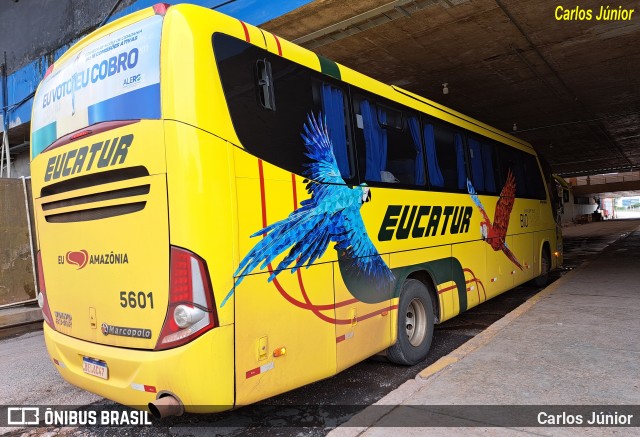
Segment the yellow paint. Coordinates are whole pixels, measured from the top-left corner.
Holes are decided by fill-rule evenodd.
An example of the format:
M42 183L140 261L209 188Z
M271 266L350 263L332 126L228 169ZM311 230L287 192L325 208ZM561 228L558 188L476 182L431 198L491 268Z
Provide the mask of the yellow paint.
M57 369L67 381L124 404L141 406L154 399L156 394L131 389L131 384L144 384L171 392L187 405L187 411L215 411L255 402L332 375L392 345L396 340L398 289L390 289L388 299L370 304L353 298L340 273L337 253L331 244L315 264L296 273L283 272L270 282L268 266L247 276L223 308L219 304L234 286L234 274L240 261L261 237L248 237L268 224L286 218L308 195L301 175L294 175L244 152L229 116L211 46L211 35L217 31L245 40L245 31L239 20L193 5L170 6L164 20L161 44L161 120L145 120L86 138L40 154L31 163L37 231L51 310L72 314L73 326L57 332L45 326L45 338L49 354L66 365ZM547 242L552 253L556 250L555 225L549 202L516 199L510 221L507 242L521 262L532 267L512 274L515 265L480 239L480 215L468 194L402 190L391 188L372 188L372 202L362 205L361 213L370 237L385 262L396 272L422 269L419 264L454 257L463 265L468 308L539 274L542 245ZM186 345L163 351L153 351L167 314L170 245L185 248L201 256L209 271L219 326ZM149 175L42 196L41 191L52 184L43 179L50 156L125 134L135 135L125 162L108 169L145 168ZM474 210L468 230L454 235L443 223L427 237L379 241L377 236L389 205L470 207ZM343 81L530 153L531 147L520 140L425 99L417 99L345 67L339 66ZM53 223L49 215L82 211L84 206L65 202L102 191L113 191L148 185L149 193L96 201L96 207L145 203L142 211L99 220ZM104 26L72 47L56 64L67 62L83 47L116 30L154 14L150 8ZM441 322L458 314L461 309L455 282L446 280L431 287L438 290L438 317ZM89 264L81 269L60 261L69 251L85 250L90 255L126 254L129 262L109 265ZM318 72L321 67L316 54L279 38L281 55ZM101 324L151 329L151 339L102 335ZM154 309L122 308L121 292L153 293ZM108 362L110 376L107 381L82 373L82 355ZM246 24L251 43L278 54L275 36ZM489 218L493 218L497 197L480 196ZM519 215L526 211L535 211L527 229L520 226ZM83 173L93 180L105 169L94 168ZM53 202L61 202L55 210L42 208ZM552 256L554 267L562 259ZM277 266L283 254L270 267Z

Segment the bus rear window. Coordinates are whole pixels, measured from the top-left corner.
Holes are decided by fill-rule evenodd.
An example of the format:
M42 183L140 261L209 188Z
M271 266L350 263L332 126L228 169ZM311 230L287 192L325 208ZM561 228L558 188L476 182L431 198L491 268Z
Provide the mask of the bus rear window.
M116 31L84 47L60 65L56 63L52 73L43 80L35 97L32 121L32 160L59 137L99 122L136 119L157 119L161 117L160 106L159 63L162 16L156 15Z

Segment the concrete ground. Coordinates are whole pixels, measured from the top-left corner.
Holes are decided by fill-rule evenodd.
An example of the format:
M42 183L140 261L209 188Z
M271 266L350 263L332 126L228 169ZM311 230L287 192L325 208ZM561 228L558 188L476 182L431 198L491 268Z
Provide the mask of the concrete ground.
M329 434L333 437L399 435L550 435L638 435L638 428L583 428L536 427L539 413L549 409L556 413L564 408L551 406L573 406L583 414L585 423L593 414L607 408L594 406L616 405L615 409L634 413L632 425L640 426L640 278L640 228L629 234L629 224L637 228L638 222L613 221L566 228L568 232L590 234L608 231L618 232L623 237L586 263L570 272L520 307L456 350L427 368L419 375ZM444 427L428 427L437 421L442 425L475 426L466 428ZM436 405L450 406L439 412L432 413ZM493 409L500 412L500 418L486 413ZM515 408L508 405L529 405L534 407ZM506 406L489 408L482 414L484 406ZM499 424L508 428L493 428Z
M638 318L634 316L640 303L632 288L624 288L638 278L640 248L629 239L611 247L601 254L601 249L639 227L640 221L621 220L567 227L564 234L575 237L572 244L584 249L593 261L571 272L479 335L431 366L377 403L352 419L348 426L333 431L334 435L386 435L392 432L401 435L507 435L528 432L538 435L570 435L587 433L593 435L638 435L637 430L619 428L615 429L475 428L422 428L426 418L422 405L445 404L539 404L550 405L560 403L584 404L595 403L640 404L638 392ZM7 335L0 345L0 405L84 405L99 401L99 397L71 386L62 380L47 356L41 332ZM481 412L467 409L455 413L463 417ZM488 418L482 415L478 419L483 426ZM406 410L406 405L418 405L415 410ZM396 429L388 426L413 425ZM131 428L128 435L138 435ZM28 311L40 312L36 306ZM0 427L0 434L9 431Z

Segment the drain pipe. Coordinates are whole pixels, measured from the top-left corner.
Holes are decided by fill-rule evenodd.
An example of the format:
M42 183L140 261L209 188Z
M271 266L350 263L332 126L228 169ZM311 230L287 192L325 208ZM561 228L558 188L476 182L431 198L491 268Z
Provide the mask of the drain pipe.
M169 394L155 400L155 401L149 403L148 407L152 415L157 418L163 418L171 416L181 416L184 412L184 407L182 403L174 396Z

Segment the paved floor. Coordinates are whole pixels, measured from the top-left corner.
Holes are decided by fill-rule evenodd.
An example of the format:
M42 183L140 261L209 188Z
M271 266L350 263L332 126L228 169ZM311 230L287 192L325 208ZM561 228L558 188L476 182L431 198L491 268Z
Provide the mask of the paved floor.
M631 423L640 427L640 228L622 238L586 263L569 273L522 306L452 353L426 369L415 379L408 382L343 426L328 434L333 437L357 436L412 435L639 435L639 428L563 428L535 427L539 413L550 409L555 412L561 409L544 406L575 405L586 421L603 408L590 406L619 405L620 415L628 405L636 417ZM538 405L531 408L498 408L500 417L481 416L482 407L464 407L470 405ZM428 427L432 419L451 425L469 425L460 418L474 420L479 427L460 428L442 427ZM433 415L434 405L448 405L445 409ZM511 428L488 428L496 424L511 424ZM607 223L590 227L592 232ZM574 232L590 231L585 227Z

